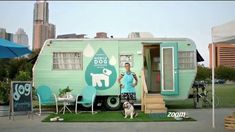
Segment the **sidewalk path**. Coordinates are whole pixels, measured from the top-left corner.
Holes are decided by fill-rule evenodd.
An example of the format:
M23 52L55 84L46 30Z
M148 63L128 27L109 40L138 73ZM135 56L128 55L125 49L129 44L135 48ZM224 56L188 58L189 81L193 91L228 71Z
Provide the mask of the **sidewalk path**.
M45 115L40 117L35 115L33 120L26 117L28 116L16 116L14 121L8 119L8 117L0 117L0 132L57 132L112 132L144 132L142 131L151 132L205 132L203 131L210 132L231 132L224 129L224 116L232 114L235 108L225 108L223 109L216 109L215 114L216 112L216 129L211 128L211 109L178 109L173 111L188 112L190 116L197 120L192 122L146 122L136 123L138 122L132 123L117 122L87 123L42 123L41 120L47 116Z

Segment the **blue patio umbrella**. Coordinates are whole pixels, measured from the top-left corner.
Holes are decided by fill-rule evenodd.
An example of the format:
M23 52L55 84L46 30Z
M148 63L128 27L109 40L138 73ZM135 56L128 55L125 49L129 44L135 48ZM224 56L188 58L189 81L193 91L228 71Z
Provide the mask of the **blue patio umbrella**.
M18 57L31 53L31 52L28 48L27 46L21 45L7 40L0 38L0 58L13 58Z

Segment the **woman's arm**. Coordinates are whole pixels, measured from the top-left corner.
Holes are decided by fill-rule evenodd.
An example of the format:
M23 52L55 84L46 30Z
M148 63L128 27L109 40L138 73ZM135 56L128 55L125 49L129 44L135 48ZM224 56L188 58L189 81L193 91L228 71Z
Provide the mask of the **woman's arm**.
M134 87L138 84L138 79L135 73L133 73L133 76L135 80Z
M123 77L121 74L118 79L118 83L121 84L121 80Z
M121 83L121 79L123 78L124 74L120 74L119 79L118 77L118 82L121 89L123 86Z

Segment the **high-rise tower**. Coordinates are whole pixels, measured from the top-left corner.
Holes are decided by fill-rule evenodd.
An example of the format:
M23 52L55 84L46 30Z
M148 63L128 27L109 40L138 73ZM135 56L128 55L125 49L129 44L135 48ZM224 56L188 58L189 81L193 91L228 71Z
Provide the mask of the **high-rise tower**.
M34 5L33 25L33 50L40 49L43 45L45 41L46 40L50 38L55 38L55 25L49 23L49 6L48 2L45 1L47 0L37 0L35 4Z
M28 46L28 36L25 31L21 28L19 28L13 36L13 41L20 44L24 44L24 45Z

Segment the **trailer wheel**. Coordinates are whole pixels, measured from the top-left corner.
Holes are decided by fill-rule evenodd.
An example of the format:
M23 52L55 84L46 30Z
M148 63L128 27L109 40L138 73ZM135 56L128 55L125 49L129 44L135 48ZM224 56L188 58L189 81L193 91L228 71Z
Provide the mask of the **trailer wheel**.
M111 110L118 110L120 108L121 104L121 102L119 96L109 96L111 97L107 97L106 100L105 105L106 109Z

